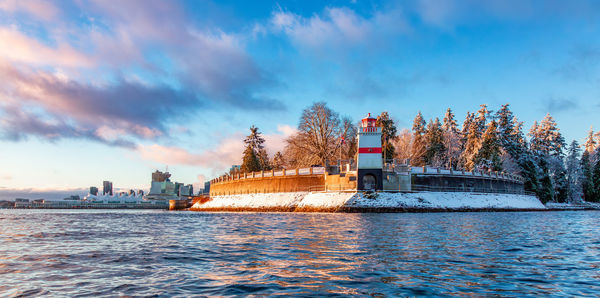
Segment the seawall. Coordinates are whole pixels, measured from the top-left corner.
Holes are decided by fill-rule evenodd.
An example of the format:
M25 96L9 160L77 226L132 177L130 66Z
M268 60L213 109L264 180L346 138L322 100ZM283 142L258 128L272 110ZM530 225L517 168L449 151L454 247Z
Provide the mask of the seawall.
M196 203L189 209L195 211L248 211L271 212L434 212L457 211L514 211L547 210L545 206L534 196L519 194L501 194L462 192L435 192L391 193L386 192L374 193L351 192L290 192L286 193L273 193L239 194L213 196L209 201Z

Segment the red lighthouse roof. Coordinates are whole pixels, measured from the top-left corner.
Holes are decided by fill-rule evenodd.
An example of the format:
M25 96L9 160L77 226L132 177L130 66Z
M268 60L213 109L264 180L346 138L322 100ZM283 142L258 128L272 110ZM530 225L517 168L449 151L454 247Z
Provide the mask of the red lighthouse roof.
M375 127L376 125L376 118L371 117L371 113L368 113L367 117L363 118L362 121L362 127Z

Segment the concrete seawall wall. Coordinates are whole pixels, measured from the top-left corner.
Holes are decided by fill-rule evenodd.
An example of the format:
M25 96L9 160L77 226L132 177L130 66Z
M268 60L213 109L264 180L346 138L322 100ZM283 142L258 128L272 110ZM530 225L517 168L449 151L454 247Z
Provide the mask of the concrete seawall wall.
M249 177L244 179L224 181L212 184L210 188L210 195L211 197L223 195L246 194L259 193L272 193L295 192L305 192L319 190L325 185L325 180L324 175L321 174L317 175L282 176L268 177Z

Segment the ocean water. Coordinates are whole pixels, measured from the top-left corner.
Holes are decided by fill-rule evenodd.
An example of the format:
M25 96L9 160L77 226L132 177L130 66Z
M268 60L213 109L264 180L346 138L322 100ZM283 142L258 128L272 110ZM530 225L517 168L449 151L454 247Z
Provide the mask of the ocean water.
M289 294L299 296L354 295L360 296L445 295L558 296L600 295L600 212L591 211L482 213L360 214L288 213L206 213L141 210L0 210L0 295L103 296L130 295L134 296L251 295Z

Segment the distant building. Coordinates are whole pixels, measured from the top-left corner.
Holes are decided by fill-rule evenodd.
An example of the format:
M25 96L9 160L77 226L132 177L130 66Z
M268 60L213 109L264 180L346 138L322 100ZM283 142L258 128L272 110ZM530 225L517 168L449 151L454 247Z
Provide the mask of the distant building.
M103 195L105 195L110 194L108 195L113 195L113 186L112 182L108 181L103 181Z
M189 184L190 185L182 185L179 187L179 191L178 195L181 196L192 196L193 194L193 185Z
M29 199L20 198L16 198L15 201L16 202L20 202L22 203L29 202Z
M158 171L153 172L152 175L152 181L155 182L162 182L169 181L169 179L171 176L172 175L168 172L163 172L156 170Z
M206 194L210 192L210 181L208 181L204 183L204 187L203 192L204 193Z
M232 165L229 171L230 174L233 174L239 172L241 169L241 165Z
M93 186L91 187L90 188L89 193L96 196L98 195L98 188Z
M80 200L80 196L78 195L72 195L72 196L64 198L63 200L72 200L77 201L75 200Z

